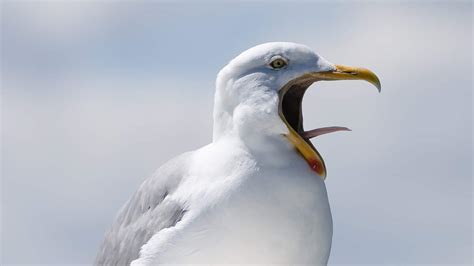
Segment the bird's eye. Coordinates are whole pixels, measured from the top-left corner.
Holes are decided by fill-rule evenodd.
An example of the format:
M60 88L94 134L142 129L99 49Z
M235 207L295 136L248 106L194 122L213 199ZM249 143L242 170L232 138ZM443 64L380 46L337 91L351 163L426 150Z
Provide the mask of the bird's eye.
M280 69L287 65L286 61L280 58L278 58L274 60L270 63L270 66L274 69Z

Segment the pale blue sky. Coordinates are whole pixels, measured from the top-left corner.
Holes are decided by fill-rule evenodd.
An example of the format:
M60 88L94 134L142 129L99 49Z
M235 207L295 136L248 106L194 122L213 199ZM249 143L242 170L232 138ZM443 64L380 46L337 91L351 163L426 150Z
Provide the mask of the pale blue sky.
M118 210L144 178L173 156L202 146L211 141L214 82L218 70L241 51L260 43L271 41L291 41L308 45L331 62L369 67L379 75L383 87L381 95L367 84L356 82L321 83L313 86L304 101L305 125L309 127L339 125L351 127L354 131L321 137L314 142L325 159L328 169L327 185L334 219L334 241L330 264L470 264L472 260L472 4L468 1L430 2L371 2L219 3L101 2L49 2L3 1L1 21L2 69L2 170L1 174L2 204L2 264L38 263L85 264L92 262L103 235Z

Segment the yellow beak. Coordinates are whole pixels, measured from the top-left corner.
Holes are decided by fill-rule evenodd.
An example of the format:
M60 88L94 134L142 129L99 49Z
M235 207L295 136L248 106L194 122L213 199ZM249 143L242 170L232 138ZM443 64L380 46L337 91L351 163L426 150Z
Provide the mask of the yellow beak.
M364 80L374 85L380 93L381 87L380 81L376 74L369 70L364 68L352 67L339 65L335 65L336 69L331 71L323 72L314 72L308 73L292 81L282 89L281 96L283 99L283 96L287 91L291 89L292 84L296 84L299 82L304 83L309 85L316 81L323 80ZM324 161L317 150L308 139L304 139L288 122L281 108L280 109L280 115L290 132L286 136L288 139L305 159L309 165L311 169L315 171L323 180L325 180L327 173Z
M336 69L337 70L325 72L314 73L318 79L323 80L363 80L369 82L377 88L380 93L381 89L381 84L379 79L375 73L365 68L353 67L346 66L340 65L335 65Z

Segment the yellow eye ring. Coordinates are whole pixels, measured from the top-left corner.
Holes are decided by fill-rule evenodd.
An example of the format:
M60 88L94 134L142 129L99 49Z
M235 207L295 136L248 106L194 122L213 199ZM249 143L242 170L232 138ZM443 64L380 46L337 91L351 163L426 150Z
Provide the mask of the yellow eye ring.
M286 61L280 58L278 58L274 60L270 63L270 66L274 69L280 69L286 66L287 65Z

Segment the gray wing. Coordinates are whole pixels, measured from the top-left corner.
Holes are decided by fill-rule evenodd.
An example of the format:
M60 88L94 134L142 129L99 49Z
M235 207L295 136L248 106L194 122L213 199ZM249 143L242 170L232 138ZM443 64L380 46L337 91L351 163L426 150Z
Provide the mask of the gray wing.
M139 256L140 249L151 237L162 229L174 226L183 217L185 210L176 202L175 202L166 197L175 190L186 171L186 166L192 153L190 152L181 155L170 161L158 169L153 176L144 181L128 202L124 205L118 214L111 228L106 234L95 261L95 265L128 265Z

